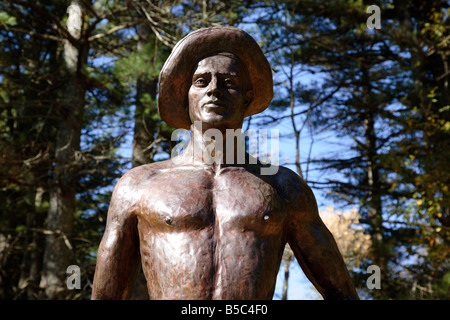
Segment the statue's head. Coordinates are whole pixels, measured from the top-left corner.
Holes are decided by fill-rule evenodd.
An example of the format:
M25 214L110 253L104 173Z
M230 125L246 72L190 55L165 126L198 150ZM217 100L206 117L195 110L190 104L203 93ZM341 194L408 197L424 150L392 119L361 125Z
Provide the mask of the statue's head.
M212 126L222 126L235 129L241 126L244 117L261 112L268 107L273 95L273 85L271 68L261 49L252 37L240 29L224 27L201 29L193 32L188 35L177 44L161 70L159 81L158 107L161 118L169 125L178 128L189 129L191 124L195 121L201 121Z
M204 129L212 128L231 129L236 129L241 128L245 113L254 98L254 92L252 89L247 69L244 63L241 62L237 56L231 53L218 53L201 59L197 64L192 75L192 79L188 94L188 105L189 115L191 123L198 121L202 122Z

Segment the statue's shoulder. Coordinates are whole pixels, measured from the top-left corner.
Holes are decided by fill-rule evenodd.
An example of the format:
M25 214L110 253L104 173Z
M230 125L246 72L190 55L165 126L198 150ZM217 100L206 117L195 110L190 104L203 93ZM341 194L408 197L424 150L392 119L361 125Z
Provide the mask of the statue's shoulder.
M154 163L142 165L131 169L122 176L116 184L113 191L111 204L121 206L119 207L127 208L126 212L133 212L132 208L138 208L140 199L142 195L149 191L152 184L153 177L157 176L163 169L170 168L172 165L170 161L163 161Z
M274 175L274 179L276 183L278 193L288 202L297 202L301 200L306 198L310 198L312 194L312 190L307 184L302 177L287 167L279 166L278 172Z
M174 165L170 159L162 161L143 165L135 167L131 169L122 176L117 183L116 188L131 188L138 188L151 182L152 178L159 174L165 169L171 168Z

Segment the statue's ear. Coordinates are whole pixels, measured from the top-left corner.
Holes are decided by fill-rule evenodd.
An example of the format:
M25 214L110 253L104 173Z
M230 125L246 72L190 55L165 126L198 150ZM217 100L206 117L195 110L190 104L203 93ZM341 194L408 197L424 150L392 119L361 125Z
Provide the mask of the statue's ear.
M254 95L255 95L253 90L249 90L249 92L248 90L245 96L244 103L244 104L246 108L247 109L254 99Z

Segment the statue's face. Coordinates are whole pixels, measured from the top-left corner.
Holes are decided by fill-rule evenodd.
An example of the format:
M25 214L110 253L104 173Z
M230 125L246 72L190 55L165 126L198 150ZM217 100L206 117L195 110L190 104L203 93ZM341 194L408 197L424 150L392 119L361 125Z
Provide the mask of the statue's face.
M242 127L245 112L254 92L245 90L244 85L248 79L242 78L248 76L239 72L238 63L236 60L230 57L221 55L214 55L199 61L192 77L192 83L188 94L189 108L189 113L191 121L201 121L206 127L222 129L237 129Z

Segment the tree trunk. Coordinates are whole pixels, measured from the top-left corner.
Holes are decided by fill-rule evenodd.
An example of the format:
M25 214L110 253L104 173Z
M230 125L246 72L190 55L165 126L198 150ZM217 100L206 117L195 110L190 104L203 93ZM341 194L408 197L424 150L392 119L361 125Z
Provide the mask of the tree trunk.
M140 77L137 79L136 90L136 100L135 123L133 143L132 166L134 167L149 163L154 159L149 158L147 148L154 139L155 129L152 125L151 116L151 110L146 110L150 107L143 101L145 94L149 94L152 99L156 100L157 79L150 79L145 75ZM143 24L139 26L139 32L138 51L142 52L149 40L151 30L148 24Z
M42 235L37 230L33 230L32 237L32 245L34 246L31 250L30 258L29 275L27 290L26 294L28 300L33 300L38 298L37 293L38 291L40 274L42 267L43 252L42 248L44 248ZM44 188L38 187L36 191L35 202L35 212L34 227L38 228L43 226L43 222L45 215L45 211L46 210L42 211L42 200L44 193Z
M370 224L374 255L376 264L384 271L387 271L386 267L387 267L386 253L384 249L384 240L382 222L383 222L382 215L382 204L380 192L379 174L376 162L376 138L374 124L373 114L369 111L364 123L366 136L367 176L368 190L369 188L368 197L368 220Z
M288 283L289 278L290 270L289 270L291 262L294 256L293 252L289 245L287 244L284 251L283 255L284 265L284 279L282 291L282 300L287 300L288 296L287 294L288 292L288 287L289 281Z
M27 236L25 241L26 245L26 250L24 250L20 267L20 275L18 283L19 297L25 297L30 300L34 298L33 292L36 290L39 279L39 272L41 263L37 260L39 256L38 252L40 248L38 244L39 238L37 229L43 226L38 224L38 222L40 215L39 209L42 203L42 199L44 192L44 188L40 187L36 187L34 211L28 211L26 215L26 228Z
M383 230L382 205L379 171L377 162L377 138L375 126L375 116L378 112L376 104L371 98L374 93L370 91L369 71L366 69L362 69L363 91L363 99L364 107L363 116L365 139L365 156L367 160L367 164L366 171L368 191L367 212L367 220L370 226L370 232L372 243L372 247L373 261L380 269L383 278L388 272L388 253L386 249L385 238Z
M48 210L46 230L47 235L43 263L43 272L40 285L45 289L45 298L50 299L59 299L64 298L67 290L65 282L67 268L70 264L72 251L70 240L72 236L75 205L76 185L77 181L76 164L80 149L80 140L84 109L85 89L83 78L81 74L81 66L85 63L87 50L86 43L79 42L75 45L67 39L64 48L66 67L66 78L64 94L60 108L60 121L57 135L55 161L53 177L54 186L50 192L50 205ZM81 14L82 10L81 1L72 0L67 10L69 17L67 23L68 30L74 39L80 40L82 19Z

